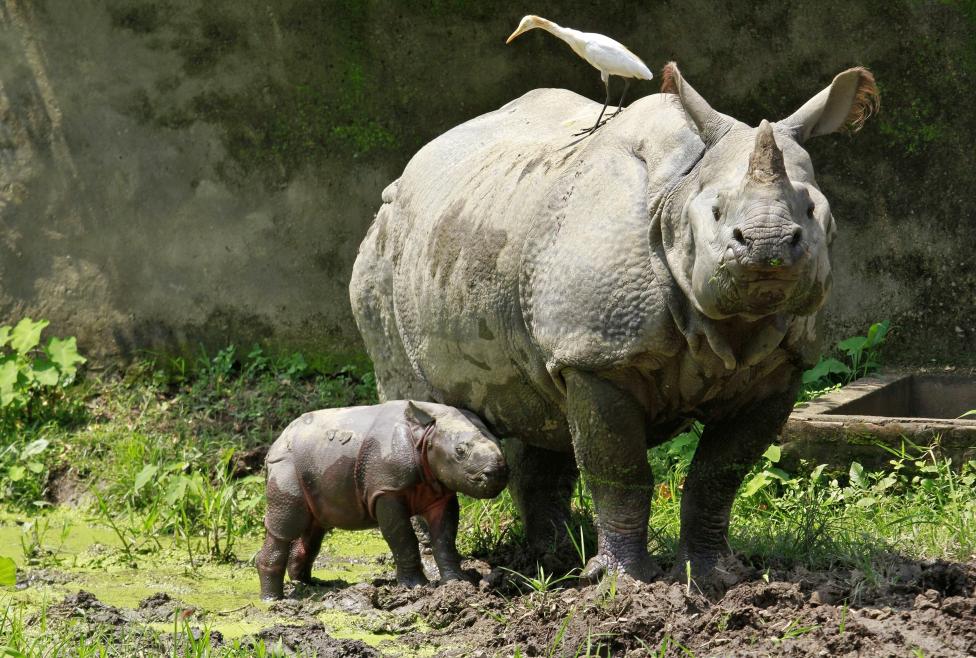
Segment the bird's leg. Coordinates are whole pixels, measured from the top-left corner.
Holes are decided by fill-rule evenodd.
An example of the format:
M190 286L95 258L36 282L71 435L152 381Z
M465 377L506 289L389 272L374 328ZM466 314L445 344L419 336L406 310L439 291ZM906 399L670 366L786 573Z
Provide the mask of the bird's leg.
M607 93L604 105L596 122L592 128L574 134L574 136L578 136L593 133L601 124L601 120L609 103L610 98L609 77L607 77L604 81Z
M629 82L629 78L624 78L624 87L617 109L609 118L612 118L619 114L623 108L624 99L628 90Z

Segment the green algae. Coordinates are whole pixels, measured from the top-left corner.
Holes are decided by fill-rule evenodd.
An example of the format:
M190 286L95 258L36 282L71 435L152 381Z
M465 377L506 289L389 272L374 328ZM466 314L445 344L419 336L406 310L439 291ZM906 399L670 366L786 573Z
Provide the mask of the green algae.
M29 587L0 589L0 609L16 607L29 617L81 590L91 592L100 602L113 607L134 610L148 597L161 592L193 611L193 619L231 640L252 634L276 624L295 624L295 615L290 609L260 600L257 572L252 561L263 539L255 534L238 540L233 562L207 562L191 567L186 555L171 537L157 538L163 548L138 554L135 569L125 563L121 543L110 530L95 523L84 512L61 507L35 518L0 510L0 555L12 557L17 564L20 582L29 581ZM323 580L353 584L370 581L390 569L380 560L389 554L387 545L377 530L353 532L335 531L326 537L313 574ZM334 637L359 640L403 655L430 656L429 648L409 649L396 645L397 636L407 631L423 631L427 627L418 619L407 625L386 623L394 616L371 609L360 613L331 609L316 614ZM159 632L172 632L172 622L150 622L141 625ZM318 599L314 589L303 593L297 605L316 604Z

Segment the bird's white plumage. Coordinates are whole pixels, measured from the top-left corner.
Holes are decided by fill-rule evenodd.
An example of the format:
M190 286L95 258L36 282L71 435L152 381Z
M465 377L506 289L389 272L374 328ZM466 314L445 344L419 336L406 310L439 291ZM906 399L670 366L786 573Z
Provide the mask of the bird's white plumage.
M508 43L521 33L534 28L544 29L568 44L576 54L600 71L605 82L610 74L626 78L649 80L654 76L641 59L617 41L601 34L589 32L583 32L569 28L565 28L545 19L531 15L523 18L518 28L508 39Z

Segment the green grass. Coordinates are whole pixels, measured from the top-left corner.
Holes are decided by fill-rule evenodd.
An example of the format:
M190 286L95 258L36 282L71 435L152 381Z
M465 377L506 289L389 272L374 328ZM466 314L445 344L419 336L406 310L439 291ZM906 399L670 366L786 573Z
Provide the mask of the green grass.
M20 567L78 568L77 535L85 533L87 545L105 546L90 568L143 569L161 559L178 560L189 574L239 566L262 536L263 480L259 473L239 478L237 457L255 447L268 445L292 419L311 409L377 402L372 372L365 366L312 365L301 355L270 356L258 348L243 352L229 348L194 360L142 361L123 372L86 379L64 391L69 414L52 409L0 438L5 457L37 465L20 470L16 481L0 476L1 512L23 524L14 535L0 526L0 556L14 557ZM832 475L814 463L789 474L778 467L778 450L770 450L746 480L732 511L731 547L759 567L857 568L867 584L883 577L891 556L967 560L976 558L976 462L952 465L931 450L910 447L905 454L893 455L890 471L870 474L854 463L846 474ZM677 543L682 488L701 431L699 426L648 452L657 487L651 509L649 549L668 567ZM525 537L510 496L506 492L490 501L463 498L459 548L466 554L487 556L522 547ZM56 638L25 631L24 616L44 609L36 603L10 602L1 616L0 638L18 655L37 655L31 643L46 643L41 653L54 654L57 641L78 655L97 655L108 642L143 642L135 629L131 638L67 633ZM582 481L573 496L571 521L565 529L579 568L596 549L592 500ZM512 581L537 594L569 584L562 574L540 569L512 575ZM56 484L74 483L70 502L82 511L69 517L49 501ZM877 356L854 353L850 370L869 372ZM580 655L599 653L606 638L595 637L577 649ZM827 369L824 379L809 379L808 391L832 385L838 373ZM680 647L667 641L648 651L675 656ZM246 649L227 648L207 655L236 656ZM198 655L189 640L180 655Z

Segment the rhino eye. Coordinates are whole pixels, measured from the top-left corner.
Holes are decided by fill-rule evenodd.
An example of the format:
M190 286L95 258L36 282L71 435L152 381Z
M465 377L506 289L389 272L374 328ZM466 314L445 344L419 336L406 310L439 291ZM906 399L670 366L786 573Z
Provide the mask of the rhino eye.
M455 448L455 453L458 458L462 458L466 455L467 451L467 446L463 444L458 444Z
M712 210L713 217L715 221L719 221L721 218L721 212L719 208L720 207L714 206Z
M815 205L811 202L807 209L807 217L811 219L814 217Z

